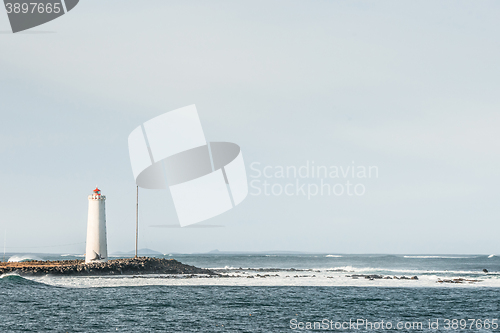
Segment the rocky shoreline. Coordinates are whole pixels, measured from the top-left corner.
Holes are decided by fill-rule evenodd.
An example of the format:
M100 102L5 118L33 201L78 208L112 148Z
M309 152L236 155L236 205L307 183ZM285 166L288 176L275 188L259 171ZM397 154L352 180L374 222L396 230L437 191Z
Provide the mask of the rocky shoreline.
M219 275L210 270L183 264L174 259L164 259L148 257L140 257L138 258L114 259L107 262L101 263L96 262L87 264L82 260L44 261L14 262L0 263L0 275L10 273L15 273L21 275L61 275L84 276L117 275L158 274L194 274Z

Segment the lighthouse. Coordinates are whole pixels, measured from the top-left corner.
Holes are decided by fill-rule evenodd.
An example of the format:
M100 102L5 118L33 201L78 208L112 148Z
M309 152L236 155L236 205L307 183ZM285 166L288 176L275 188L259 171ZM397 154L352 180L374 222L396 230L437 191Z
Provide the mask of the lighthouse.
M105 205L106 196L102 195L100 190L96 187L92 194L88 196L89 205L88 210L88 214L87 237L86 244L85 263L98 262L107 262L107 249L106 228Z

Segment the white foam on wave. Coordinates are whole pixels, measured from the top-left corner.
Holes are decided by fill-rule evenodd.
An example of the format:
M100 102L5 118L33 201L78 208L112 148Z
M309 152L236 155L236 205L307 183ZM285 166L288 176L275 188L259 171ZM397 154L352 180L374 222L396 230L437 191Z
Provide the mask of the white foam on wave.
M32 255L14 255L8 259L8 262L20 262L30 260L42 260L42 259L36 256Z
M231 266L226 266L222 269L229 270L239 270L239 268Z
M125 275L89 277L81 276L42 276L26 277L31 280L49 285L72 288L116 287L127 286L151 286L155 285L170 286L209 286L213 285L222 286L324 286L397 287L487 287L500 288L500 273L496 272L485 274L480 270L470 270L469 266L461 266L469 270L445 270L442 265L434 265L434 261L425 261L419 262L430 264L427 269L408 269L407 267L418 268L415 261L405 261L406 265L401 265L401 259L395 263L391 261L386 263L353 261L345 265L343 260L321 259L318 264L321 268L310 267L317 261L293 261L298 267L290 267L289 261L276 261L271 258L261 261L244 263L249 268L233 267L239 263L229 262L219 263L220 268L209 268L231 277L218 277L174 275L163 274L159 275L147 275L129 276ZM408 258L438 259L447 258L479 258L472 256L465 257L436 255L416 256L410 255L403 257ZM451 280L459 278L482 281L473 283L466 281L462 283L438 283L438 280ZM360 276L353 278L352 275L379 275L393 279L371 279ZM417 276L418 280L395 279L394 276L400 277L404 276L408 277ZM319 257L342 257L334 254L327 255L323 254ZM258 265L265 261L267 267L250 267ZM479 257L484 261L486 256ZM331 267L325 268L324 263ZM386 265L390 267L380 267Z
M206 269L213 270L256 270L252 268L241 268L225 265L227 266L221 267L209 267Z
M496 257L494 256L496 255L492 254L487 257L490 258Z
M28 277L27 279L53 286L72 288L122 287L163 286L347 286L370 287L403 287L408 288L429 287L452 288L489 287L500 288L500 277L489 277L479 278L480 282L448 283L438 283L438 280L449 280L462 277L456 276L445 277L438 275L419 276L417 280L381 279L367 279L362 277L355 279L345 273L327 272L284 272L264 274L262 272L249 275L242 275L230 277L218 277L178 275L165 275L109 276L90 277L58 276Z
M412 275L427 274L441 274L447 276L451 274L456 275L482 275L484 274L482 270L470 271L472 270L429 270L407 269L386 268L374 267L360 267L345 266L341 267L336 267L331 269L345 269L346 271L350 271L363 274L363 273L368 274L372 273L389 275L394 274Z
M280 272L284 273L319 272L324 272L326 273L331 272L342 273L369 274L386 275L390 276L399 275L411 276L420 275L434 275L438 274L446 278L453 276L483 276L484 274L482 270L478 270L474 271L470 270L429 270L407 269L388 268L376 267L364 267L342 266L338 266L327 268L282 268L270 267L248 268L241 268L230 266L226 266L224 267L219 267L207 268L215 271L219 270L226 271L258 272Z
M339 258L343 256L341 255L333 255L329 254L324 257L326 257L335 258Z
M335 266L337 267L325 268L318 268L314 270L322 270L339 271L353 272L365 270L365 268L358 268L351 266Z

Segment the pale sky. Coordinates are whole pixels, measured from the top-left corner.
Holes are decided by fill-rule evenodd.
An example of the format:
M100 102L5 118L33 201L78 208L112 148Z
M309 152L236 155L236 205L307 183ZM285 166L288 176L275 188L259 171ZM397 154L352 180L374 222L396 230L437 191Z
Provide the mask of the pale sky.
M362 196L259 196L248 196L238 207L203 223L223 228L159 228L151 226L178 224L172 201L167 191L141 190L140 245L165 253L178 252L287 250L329 253L429 253L483 254L499 253L500 123L500 46L498 42L500 3L493 1L230 1L123 1L85 0L63 17L23 33L11 34L5 9L0 9L0 112L3 126L0 136L2 190L0 194L0 235L7 233L7 252L83 253L86 234L87 197L97 184L106 196L108 251L131 251L134 246L135 218L135 186L128 155L127 137L134 128L157 115L195 103L208 141L228 141L240 144L249 176L251 163L299 167L309 161L325 166L376 165L380 176L363 181L367 192ZM290 180L272 180L284 184Z

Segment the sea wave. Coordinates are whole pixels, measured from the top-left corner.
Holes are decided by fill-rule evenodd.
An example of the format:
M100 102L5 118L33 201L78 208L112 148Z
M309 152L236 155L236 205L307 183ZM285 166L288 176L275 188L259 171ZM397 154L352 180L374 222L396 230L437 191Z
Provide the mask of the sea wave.
M8 259L8 262L20 262L32 260L43 260L37 256L33 255L14 255Z
M0 279L8 278L12 276L16 276L22 278L19 274L15 273L8 273L0 275Z
M13 287L15 288L21 286L30 286L28 285L39 287L37 288L46 286L48 287L52 287L52 285L36 281L33 280L19 275L20 274L14 273L7 273L0 276L0 288L6 288Z
M3 288L7 283L7 285L12 284L21 284L28 280L16 274L5 274L0 276L0 284Z
M426 275L439 274L447 276L450 275L471 275L475 276L480 275L486 275L481 269L475 270L437 270L411 269L395 268L373 267L362 267L343 266L339 267L334 267L327 270L344 270L353 272L358 273L365 273L388 274L386 275L395 274L418 275ZM497 272L489 272L494 274L495 276ZM316 270L322 270L321 268Z
M433 256L425 255L427 256L422 255L424 256L403 256L404 258L419 259L468 259L472 257L458 256Z

